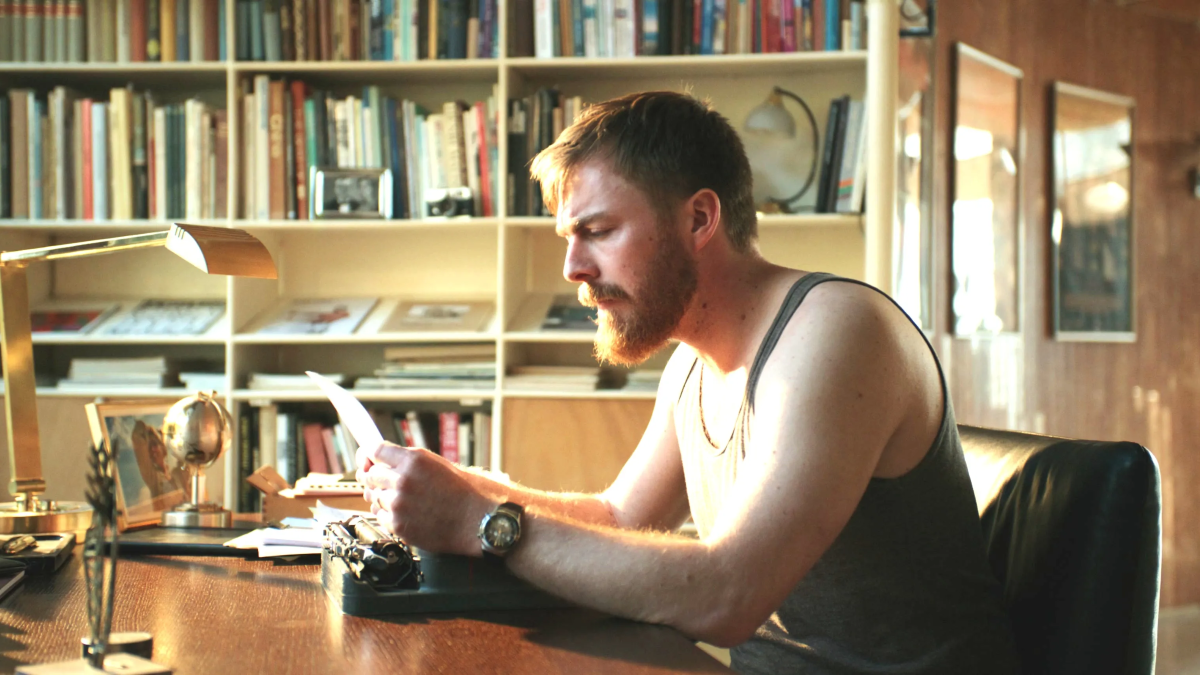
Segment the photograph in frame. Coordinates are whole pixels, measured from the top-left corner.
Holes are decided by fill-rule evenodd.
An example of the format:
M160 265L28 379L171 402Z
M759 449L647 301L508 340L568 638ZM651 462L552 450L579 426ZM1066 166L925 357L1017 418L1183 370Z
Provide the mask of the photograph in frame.
M313 187L310 216L314 219L390 219L393 214L393 177L390 169L370 168L354 169L327 167L312 167L310 177Z
M1055 339L1077 341L1132 342L1135 338L1133 194L1133 124L1134 102L1131 98L1056 81L1052 89L1051 171L1053 187L1051 226L1053 331Z
M956 337L1020 332L1020 266L1021 238L1020 223L1021 117L1020 112L1023 71L967 45L957 43L954 105L951 235L951 304L952 330Z
M171 405L172 401L122 401L118 402L90 403L85 405L93 442L107 447L114 456L119 530L160 524L163 512L185 501L190 474L183 468L172 468L162 433L163 420Z

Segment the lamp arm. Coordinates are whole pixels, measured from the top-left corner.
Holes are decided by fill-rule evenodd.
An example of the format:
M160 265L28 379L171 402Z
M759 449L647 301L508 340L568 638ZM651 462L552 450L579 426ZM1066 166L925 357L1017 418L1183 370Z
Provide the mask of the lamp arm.
M777 95L785 96L797 102L804 110L809 121L813 141L812 146L812 161L806 181L796 194L784 199L771 199L785 210L789 204L798 200L806 194L812 186L817 175L818 159L819 132L815 117L807 103L798 95L775 85L773 92Z
M111 253L132 249L165 246L171 231L162 231L151 233L125 236L108 239L87 241L25 250L3 252L0 256L0 263L26 262L70 258Z

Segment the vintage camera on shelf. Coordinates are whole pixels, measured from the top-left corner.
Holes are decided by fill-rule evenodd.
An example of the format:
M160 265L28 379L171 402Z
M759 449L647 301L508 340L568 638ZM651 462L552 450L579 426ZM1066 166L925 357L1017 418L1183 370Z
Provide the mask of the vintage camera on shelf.
M474 216L474 197L471 188L460 186L445 188L429 188L425 190L426 216L431 217L453 217Z

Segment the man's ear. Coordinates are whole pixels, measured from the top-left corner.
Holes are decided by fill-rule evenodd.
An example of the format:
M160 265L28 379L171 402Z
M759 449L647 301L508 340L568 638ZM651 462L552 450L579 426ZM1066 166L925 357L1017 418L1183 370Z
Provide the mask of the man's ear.
M685 201L684 207L689 224L689 234L692 239L694 250L699 251L706 247L720 231L721 213L721 206L719 197L713 190L706 188L697 192Z

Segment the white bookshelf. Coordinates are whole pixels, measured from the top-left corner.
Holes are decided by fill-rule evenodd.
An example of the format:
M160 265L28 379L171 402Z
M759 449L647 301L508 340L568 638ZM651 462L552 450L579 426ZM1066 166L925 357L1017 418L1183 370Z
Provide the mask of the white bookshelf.
M577 365L590 362L591 333L538 331L534 319L521 315L532 299L576 291L561 275L565 243L556 236L551 217L501 216L490 218L391 220L250 220L238 218L190 222L249 230L265 242L280 269L279 281L209 277L162 252L137 252L34 266L29 269L31 305L50 299L133 300L140 298L223 299L228 307L223 329L194 337L116 336L36 336L37 358L49 350L56 360L111 352L186 353L188 349L222 358L230 389L223 397L231 412L252 401L299 402L323 400L317 391L264 391L243 388L251 371L297 372L303 368L365 376L379 362L384 347L391 344L484 342L497 346L497 387L481 390L354 390L362 400L402 406L419 402L490 404L493 414L491 465L504 466L505 400L651 403L654 392L613 390L589 392L531 391L505 388L506 366L539 363ZM894 173L894 141L882 132L895 114L895 45L883 33L896 34L894 2L868 0L872 28L868 51L716 56L662 56L615 59L501 57L497 59L402 62L250 62L50 64L0 63L0 88L33 87L43 91L62 83L98 96L128 83L173 102L195 95L230 112L229 213L236 213L237 187L240 183L237 92L243 81L260 74L298 79L345 96L373 83L387 95L412 99L432 109L448 99L483 100L495 91L501 104L499 168L507 167L506 101L549 85L592 102L638 90L688 88L708 100L737 127L775 84L804 95L816 116L823 137L829 101L845 93L865 100L875 120L868 153L868 212L864 215L771 215L760 217L760 246L767 259L792 266L829 271L890 288L891 200L884 197ZM496 305L493 329L472 334L360 332L349 336L278 336L253 333L256 321L289 298L352 296L435 300L488 299ZM169 222L150 221L0 220L0 248L7 250L166 229ZM180 398L184 390L66 392L40 387L39 398L86 399L94 396ZM237 459L228 458L210 472L209 490L234 507ZM804 133L803 113L786 103L798 120L799 133ZM499 213L507 212L502 194L498 197ZM227 44L236 44L230 24Z

